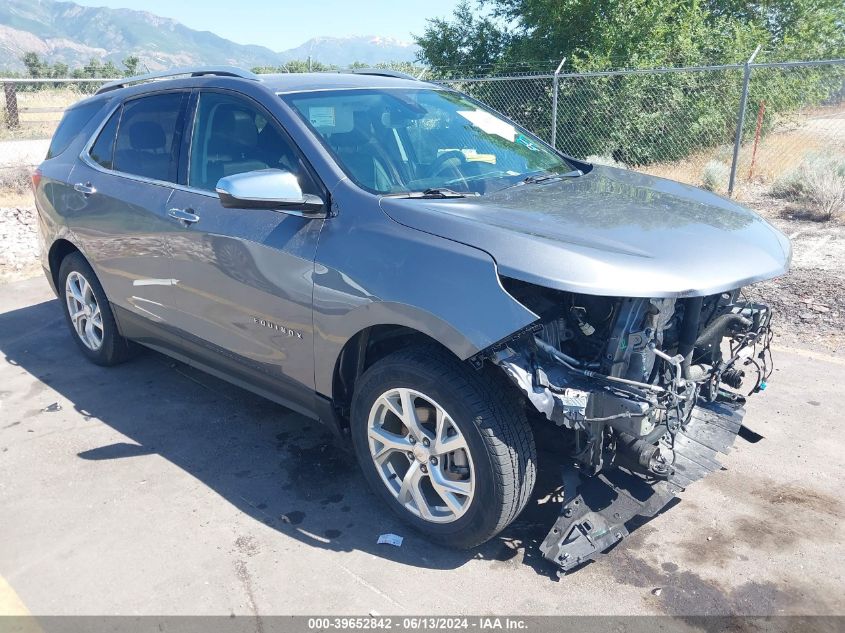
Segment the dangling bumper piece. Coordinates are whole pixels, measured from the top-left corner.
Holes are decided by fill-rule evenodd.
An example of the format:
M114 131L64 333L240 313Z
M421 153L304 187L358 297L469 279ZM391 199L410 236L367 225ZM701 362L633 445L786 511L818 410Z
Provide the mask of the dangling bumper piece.
M700 403L695 407L689 420L675 436L675 462L664 479L651 480L618 466L607 467L595 476L585 477L575 467L567 467L564 473L564 499L560 515L540 546L543 556L567 572L598 556L627 536L638 525L657 514L681 491L692 483L721 468L717 455L728 453L740 430L744 413L742 398L730 402Z

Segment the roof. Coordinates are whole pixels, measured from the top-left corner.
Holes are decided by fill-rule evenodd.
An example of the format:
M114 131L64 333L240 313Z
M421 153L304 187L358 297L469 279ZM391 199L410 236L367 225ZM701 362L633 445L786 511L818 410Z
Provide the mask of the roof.
M100 87L96 94L100 94L132 87L148 86L152 83L179 80L183 83L191 79L205 79L204 85L208 85L208 79L214 77L239 79L259 83L273 92L292 92L335 89L417 87L427 84L407 75L387 70L373 69L361 69L350 71L311 73L257 74L235 67L221 66L179 68L115 80L107 83Z
M388 76L355 73L337 72L326 72L324 73L293 73L260 75L260 81L270 89L277 92L293 92L338 89L373 88L419 88L430 84L421 81Z

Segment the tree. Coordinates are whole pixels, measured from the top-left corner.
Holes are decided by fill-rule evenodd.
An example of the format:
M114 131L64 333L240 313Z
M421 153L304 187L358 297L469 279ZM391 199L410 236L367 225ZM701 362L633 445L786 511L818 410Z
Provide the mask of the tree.
M460 3L451 20L430 19L423 35L415 38L421 48L420 60L434 67L472 66L502 67L529 60L544 60L547 68L563 56L576 69L742 62L759 43L764 49L762 60L768 55L784 58L836 58L845 56L845 3L840 0L766 0L755 2L744 0L589 0L479 0L475 12L467 2Z
M564 56L568 67L576 71L742 63L759 44L762 48L758 61L769 59L836 58L845 56L845 3L840 0L660 0L479 0L474 8L462 2L450 20L432 19L418 40L421 61L433 66L433 72L445 77L526 69L551 71ZM557 141L564 150L583 158L592 154L609 155L632 166L678 159L697 149L722 144L732 137L741 86L742 71L628 75L562 81L558 95ZM836 66L786 73L776 69L756 69L751 88L751 104L765 99L769 114L789 113L802 105L821 103L842 87L843 67ZM551 137L551 82L527 81L517 84L498 82L471 85L474 95L494 105L545 138ZM754 116L744 120L744 131L753 133Z
M139 74L140 58L134 55L131 55L123 59L122 63L124 67L124 76L129 77L134 76Z
M46 76L49 70L49 65L40 58L36 52L27 52L21 58L27 69L28 75L33 78L40 78Z
M52 67L51 73L51 77L56 78L64 78L69 77L70 73L68 65L64 63L60 62L55 62Z
M507 29L498 24L491 18L474 14L468 2L464 0L456 7L452 21L437 18L429 20L423 35L415 38L421 49L418 55L418 60L430 66L444 69L446 73L463 74L474 74L487 72L508 57L508 49L513 43L512 35Z
M280 66L267 66L255 67L251 70L257 74L278 73L293 73L322 72L334 70L339 70L338 66L324 64L320 62L311 60L292 60Z
M97 58L92 57L86 65L80 68L75 69L72 73L73 77L78 78L117 78L123 76L123 72L118 69L113 62L109 60L104 64Z

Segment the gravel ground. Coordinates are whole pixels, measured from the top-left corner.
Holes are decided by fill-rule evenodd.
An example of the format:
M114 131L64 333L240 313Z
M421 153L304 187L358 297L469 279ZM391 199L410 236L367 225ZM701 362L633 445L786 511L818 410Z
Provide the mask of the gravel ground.
M780 343L820 349L833 354L845 352L845 225L840 221L819 222L806 217L806 211L788 202L767 196L762 189L742 202L766 218L791 239L793 250L792 268L787 275L754 286L749 294L771 305L775 311L774 327Z
M36 219L34 207L0 207L0 283L31 277L40 274L40 268L36 231Z

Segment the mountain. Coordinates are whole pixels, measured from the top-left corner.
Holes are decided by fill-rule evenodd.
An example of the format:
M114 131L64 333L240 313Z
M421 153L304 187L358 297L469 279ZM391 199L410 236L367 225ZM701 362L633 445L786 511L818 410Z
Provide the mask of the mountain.
M365 36L354 36L350 37L315 37L297 47L278 53L283 62L306 59L310 56L315 60L328 64L344 66L356 61L371 65L383 62L414 61L419 47L413 44L389 37Z
M58 2L51 0L4 0L0 5L0 68L15 71L25 70L20 58L25 52L34 51L51 63L62 62L71 67L83 66L92 56L118 65L126 56L135 55L141 59L141 69L145 66L151 71L177 66L204 64L222 64L246 67L279 65L294 59L305 59L310 54L314 60L329 64L345 65L358 61L368 64L392 61L413 61L418 47L395 39L371 36L338 38L328 37L314 38L295 48L280 52L261 46L238 44L210 32L191 29L174 20L143 11L82 6L71 2Z

